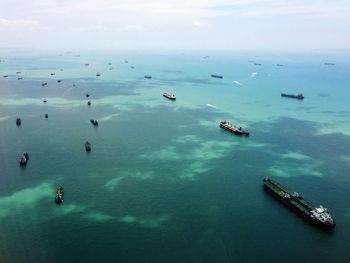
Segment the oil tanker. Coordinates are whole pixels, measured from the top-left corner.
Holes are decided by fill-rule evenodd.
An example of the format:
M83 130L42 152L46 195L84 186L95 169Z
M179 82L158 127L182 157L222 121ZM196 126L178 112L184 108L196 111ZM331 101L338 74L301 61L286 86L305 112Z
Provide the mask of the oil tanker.
M316 207L307 201L300 195L296 192L291 193L282 185L268 178L263 178L263 184L264 190L276 199L295 212L306 219L310 222L314 224L330 230L334 228L336 224L335 223L331 215L327 209L321 206L320 207Z

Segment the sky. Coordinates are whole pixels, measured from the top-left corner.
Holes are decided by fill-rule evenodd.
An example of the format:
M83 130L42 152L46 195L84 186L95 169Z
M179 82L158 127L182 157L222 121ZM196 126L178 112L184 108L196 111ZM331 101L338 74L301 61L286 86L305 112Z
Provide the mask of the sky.
M322 49L333 50L350 48L350 0L213 0L0 0L0 48L71 49L101 49L105 50L134 49L229 50L309 50Z

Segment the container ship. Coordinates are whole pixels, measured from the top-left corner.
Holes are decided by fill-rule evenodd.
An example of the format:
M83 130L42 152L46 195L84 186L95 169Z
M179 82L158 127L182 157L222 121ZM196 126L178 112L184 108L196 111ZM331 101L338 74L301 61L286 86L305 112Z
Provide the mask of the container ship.
M327 229L333 229L336 225L331 215L327 209L321 206L319 207L315 207L296 192L290 193L285 187L278 183L268 178L264 178L263 181L264 186L264 190L271 195L276 199L312 223Z
M240 136L244 135L249 136L249 134L250 134L248 130L244 130L240 127L236 127L235 125L231 124L226 121L221 121L220 123L220 127L233 133L237 135L242 135Z
M284 97L299 99L304 99L304 97L302 93L296 94L298 95L291 94L281 93L281 96Z

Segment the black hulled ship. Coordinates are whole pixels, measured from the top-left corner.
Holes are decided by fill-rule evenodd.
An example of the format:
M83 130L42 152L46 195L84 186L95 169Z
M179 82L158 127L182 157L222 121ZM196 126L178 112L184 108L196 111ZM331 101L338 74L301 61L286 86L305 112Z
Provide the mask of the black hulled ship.
M333 229L336 225L332 217L327 208L321 207L316 207L307 201L300 195L296 192L292 193L288 190L282 185L268 178L264 178L263 181L265 191L270 194L276 199L285 205L290 208L295 212L305 218L312 223L325 228L329 229Z
M61 204L63 201L64 194L64 190L62 186L58 186L56 192L55 201L57 204Z
M29 159L29 154L26 152L24 152L21 157L19 162L20 166L26 166L27 163Z
M250 132L247 130L245 130L240 127L238 127L226 121L221 121L220 123L220 127L237 135L241 135L240 136L244 135L249 136Z
M283 93L281 93L281 96L284 97L299 99L304 99L304 97L302 93L296 94L298 95Z
M91 143L87 141L85 143L85 148L86 152L90 152L91 150Z

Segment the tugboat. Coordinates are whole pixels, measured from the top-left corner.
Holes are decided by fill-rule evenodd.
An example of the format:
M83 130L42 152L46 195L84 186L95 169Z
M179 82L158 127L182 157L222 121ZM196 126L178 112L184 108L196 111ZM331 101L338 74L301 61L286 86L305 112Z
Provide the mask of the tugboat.
M46 112L45 116L46 120L48 118L48 114Z
M86 152L90 152L91 150L91 143L87 141L86 140L85 147Z
M302 93L296 94L298 95L291 94L281 93L281 96L284 97L299 99L304 99L304 97Z
M244 135L249 136L250 134L251 133L247 130L243 130L241 127L237 127L232 124L231 124L226 121L221 121L220 126L220 127L233 133L240 136Z
M152 76L150 75L145 75L144 78L148 79L152 79Z
M176 100L176 98L174 94L166 93L164 93L163 96L168 99L171 100Z
M216 78L222 79L224 77L222 75L216 74L211 74L211 77Z
M58 186L56 192L55 201L57 204L61 204L63 201L64 194L64 190L62 186Z
M101 75L98 71L96 74L97 77L101 76Z
M21 125L21 120L22 119L18 118L16 120L16 125L19 126Z
M321 206L319 207L315 207L296 192L292 193L287 190L284 186L266 177L267 178L263 178L264 190L286 206L290 208L295 212L308 220L312 223L330 230L334 228L336 225L331 215L327 209Z
M26 166L27 163L29 159L29 156L27 152L24 152L21 157L19 162L20 166Z
M91 101L88 101L87 104L89 106L91 106Z
M94 126L98 126L98 121L93 119L90 120L90 121Z

